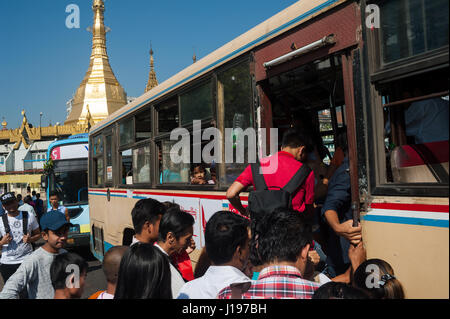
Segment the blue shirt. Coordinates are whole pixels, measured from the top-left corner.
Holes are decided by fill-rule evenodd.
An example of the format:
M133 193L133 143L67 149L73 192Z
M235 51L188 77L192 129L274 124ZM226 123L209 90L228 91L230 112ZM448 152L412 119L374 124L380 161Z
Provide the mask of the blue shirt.
M438 97L430 99L414 102L409 106L405 113L406 135L415 137L415 144L420 144L439 141L449 140L449 101Z
M326 199L321 211L321 217L325 219L324 213L328 210L332 210L337 212L339 221L341 223L354 218L351 207L351 189L349 169L349 160L346 156L342 164L335 172L329 181L328 191ZM336 275L343 273L350 262L348 257L349 241L343 237L338 236L329 225L325 222L327 236L327 259L326 263L331 266L337 271Z
M65 215L65 211L66 207L61 205L60 204L56 210L60 212L64 215ZM49 212L53 210L54 210L52 206L50 205L47 210L47 212Z

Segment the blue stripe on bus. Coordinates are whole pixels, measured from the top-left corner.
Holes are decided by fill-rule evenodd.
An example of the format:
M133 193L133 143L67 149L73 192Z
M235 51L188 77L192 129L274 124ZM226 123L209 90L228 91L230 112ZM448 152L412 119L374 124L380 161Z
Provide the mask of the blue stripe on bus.
M283 30L305 18L329 6L340 0L328 0L322 4L299 16L264 35L234 51L223 57L184 79L176 83L155 95L151 97L115 118L109 121L97 129L90 133L95 133L113 122L120 117L124 117L130 113L134 111L143 105L147 104L150 100L155 99L174 88L183 84L192 78L202 73L207 71L215 66L220 63L236 55L242 51L266 39L274 34Z
M449 222L450 221L446 220L427 219L423 218L401 217L393 216L365 215L360 217L366 221L383 222L387 223L404 224L412 225L429 226L445 228L449 228Z

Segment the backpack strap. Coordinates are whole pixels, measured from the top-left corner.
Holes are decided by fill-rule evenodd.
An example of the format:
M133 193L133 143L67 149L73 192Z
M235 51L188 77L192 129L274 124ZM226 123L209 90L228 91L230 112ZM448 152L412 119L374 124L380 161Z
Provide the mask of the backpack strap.
M1 216L2 218L5 231L5 234L11 233L11 231L8 220L7 216L7 212L5 210L5 213Z
M305 181L311 172L311 168L306 164L302 164L302 165L291 179L283 188L284 190L288 192L292 195Z
M259 160L257 160L256 163L252 163L251 165L252 175L255 186L255 190L267 190L268 188L263 175L259 172L261 166Z
M28 229L28 212L26 211L22 211L23 221L22 219L23 231L23 235L27 235Z

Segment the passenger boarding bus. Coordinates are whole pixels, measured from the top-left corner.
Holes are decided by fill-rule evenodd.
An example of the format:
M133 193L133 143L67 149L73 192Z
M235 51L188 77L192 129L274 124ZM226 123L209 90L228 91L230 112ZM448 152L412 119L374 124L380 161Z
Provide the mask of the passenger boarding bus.
M49 145L47 157L52 160L53 166L47 178L47 198L51 192L55 191L59 192L60 204L68 208L70 221L73 225L69 232L69 236L67 240L67 247L89 247L90 237L88 194L88 189L87 185L88 177L88 133L75 135L63 140L58 140ZM50 207L50 202L47 206Z
M249 141L242 146L235 140L251 141L251 128L255 132L257 153L264 156L277 152L271 146L277 131L279 140L288 127L299 127L309 132L317 149L315 160L319 167L327 166L335 154L337 137L344 131L348 137L352 201L355 222L360 219L368 258L380 258L391 264L404 287L408 298L448 298L449 285L448 110L448 0L431 0L415 2L409 0L387 1L305 0L299 1L181 71L95 125L89 133L89 200L91 211L92 252L100 259L111 246L131 244L133 233L131 210L138 199L149 198L177 203L195 217L194 236L198 250L205 245L203 234L208 218L218 210L235 210L225 196L227 189L247 165L254 146ZM205 184L193 184L192 173L200 158L206 170ZM184 138L190 143L189 162L172 160L180 153L179 142ZM218 153L212 152L210 128L218 129L222 137ZM245 155L245 162L236 161L239 150ZM241 193L241 200L248 201L248 193ZM229 150L236 151L228 162ZM175 129L186 134L172 134ZM205 161L210 154L215 160Z

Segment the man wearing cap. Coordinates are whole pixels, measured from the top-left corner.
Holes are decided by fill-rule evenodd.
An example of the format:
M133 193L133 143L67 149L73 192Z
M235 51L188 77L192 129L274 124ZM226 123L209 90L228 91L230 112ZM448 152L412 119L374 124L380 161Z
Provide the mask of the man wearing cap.
M2 247L2 254L0 260L0 271L5 283L9 278L19 267L25 258L33 252L33 248L31 243L37 241L40 237L39 225L34 215L23 211L19 211L19 204L14 194L10 192L4 194L0 197L5 213L1 218L0 223L0 247Z
M73 225L66 220L64 215L57 211L50 211L42 216L41 221L42 236L45 242L43 246L39 248L26 258L14 274L9 278L0 294L0 299L19 299L21 290L27 289L28 299L53 299L54 295L54 289L51 282L50 273L50 267L54 259L58 254L66 252L63 248L67 239L69 228Z

